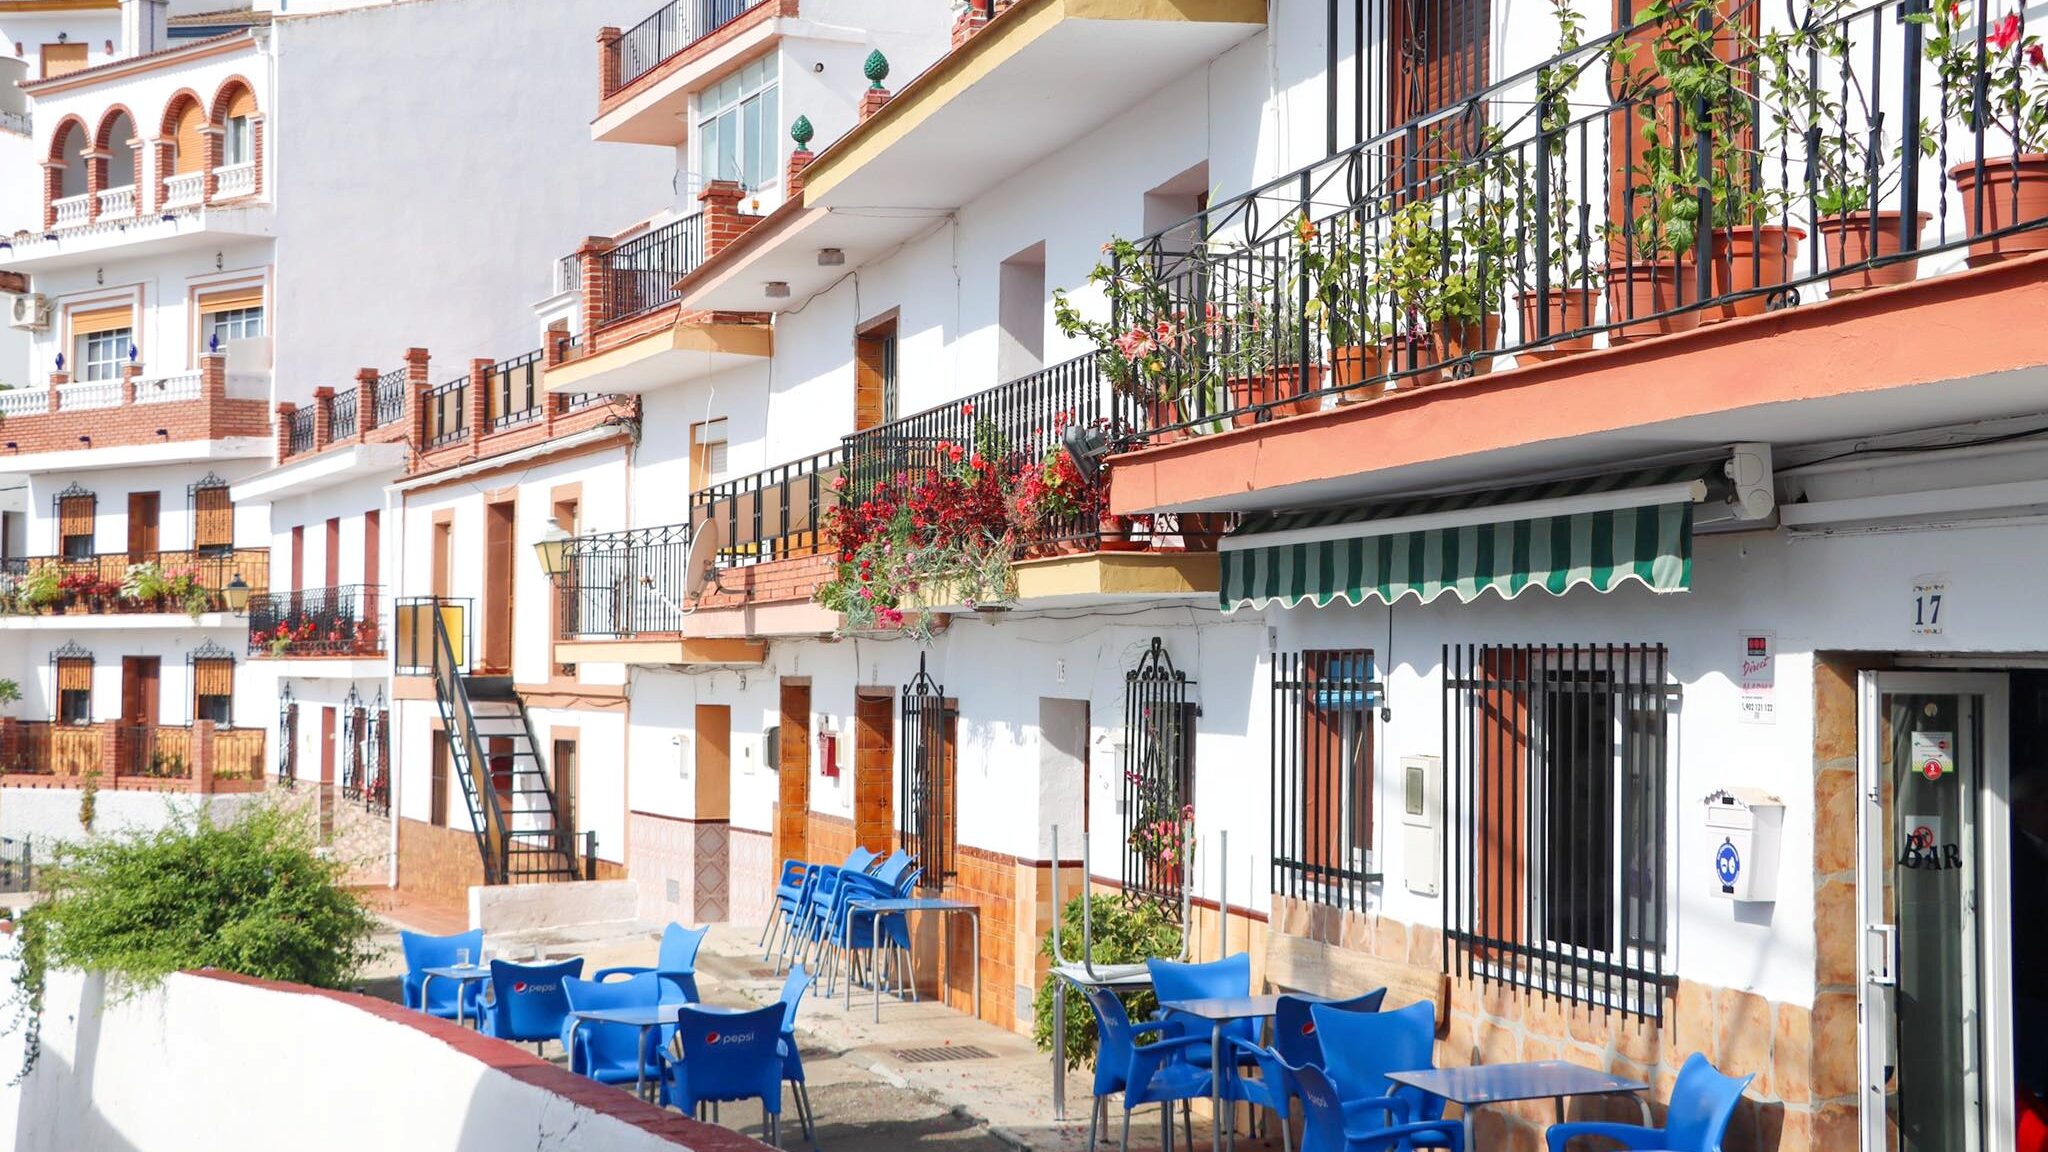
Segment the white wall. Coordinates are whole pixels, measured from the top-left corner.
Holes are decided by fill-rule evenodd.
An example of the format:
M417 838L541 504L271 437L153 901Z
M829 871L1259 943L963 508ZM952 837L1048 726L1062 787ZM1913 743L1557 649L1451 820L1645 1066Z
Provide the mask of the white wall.
M189 487L210 474L232 483L264 469L263 460L246 458L131 467L32 473L26 477L27 544L32 554L53 555L60 550L60 526L54 497L75 483L95 495L95 550L104 553L126 552L129 494L154 492L159 495L158 542L159 551L184 551L192 548L194 524ZM246 549L270 546L269 506L247 501L235 505L235 545ZM279 570L273 565L273 586Z
M160 989L122 1002L107 996L100 978L56 971L49 976L40 1061L26 1080L0 1088L0 1147L29 1150L90 1148L118 1152L172 1152L272 1146L283 1131L305 1152L370 1148L427 1152L480 1152L515 1147L586 1147L629 1152L673 1152L693 1146L688 1137L664 1136L620 1116L657 1117L620 1092L618 1108L601 1112L563 1095L579 1082L511 1045L477 1039L468 1050L450 1042L455 1027L390 1018L391 1006L368 1010L357 999L280 986L254 986L199 974L173 974ZM170 1067L237 1069L236 1075L192 1076L175 1091L164 1091L164 1070ZM0 1040L0 1059L10 1070L20 1065L20 1031ZM670 1115L659 1122L666 1130L690 1126ZM712 1143L724 1148L733 1138L720 1132Z
M231 821L243 807L263 802L262 792L201 796L186 793L102 788L95 793L93 832L100 834L159 830L181 817L190 819L204 810L217 822ZM46 862L56 844L78 842L88 837L79 820L83 793L76 789L9 788L0 794L0 837L29 841L37 858Z

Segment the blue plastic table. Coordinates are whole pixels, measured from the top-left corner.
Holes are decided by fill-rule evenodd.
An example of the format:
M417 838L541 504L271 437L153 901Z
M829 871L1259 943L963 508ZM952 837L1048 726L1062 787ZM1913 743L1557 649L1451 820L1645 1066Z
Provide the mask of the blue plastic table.
M847 906L848 930L850 935L855 917L866 916L870 921L871 933L878 933L880 917L900 913L927 912L945 916L949 928L952 915L965 914L972 918L973 964L974 985L973 998L974 1013L978 1018L981 998L981 984L979 966L979 906L971 902L934 898L897 898L893 899L849 900ZM950 979L951 963L950 931L942 933L943 971ZM878 970L874 975L874 1019L878 1023L881 994L881 982ZM913 992L915 985L914 941L913 937L910 969ZM852 991L849 963L847 999L850 1007Z
M1277 1013L1278 994L1252 996L1185 999L1161 1002L1160 1007L1167 1011L1209 1021L1211 1025L1212 1123L1212 1149L1221 1149L1225 1115L1222 1029L1227 1022L1242 1019L1269 1019Z
M427 967L421 970L422 974L420 993L420 1001L423 1006L429 1002L427 993L432 979L437 978L456 981L457 985L456 1003L457 1007L457 1024L465 1026L469 1025L464 1009L466 988L469 983L487 980L491 974L489 968L481 965Z
M1649 1085L1566 1062L1555 1060L1389 1073L1387 1079L1461 1106L1465 1148L1474 1148L1474 1113L1479 1106L1548 1098L1554 1100L1559 1122L1564 1120L1564 1099L1569 1096L1630 1094L1644 1092ZM1646 1127L1650 1120L1647 1102L1638 1097Z

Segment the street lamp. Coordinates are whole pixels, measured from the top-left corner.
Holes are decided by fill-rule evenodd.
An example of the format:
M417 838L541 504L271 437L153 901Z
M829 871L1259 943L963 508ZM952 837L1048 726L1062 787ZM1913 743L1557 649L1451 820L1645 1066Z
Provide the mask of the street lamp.
M556 519L549 518L546 530L535 545L542 569L550 578L559 577L568 571L568 561L567 550L572 538L560 525Z
M221 592L227 608L232 614L239 615L246 613L252 589L237 572Z

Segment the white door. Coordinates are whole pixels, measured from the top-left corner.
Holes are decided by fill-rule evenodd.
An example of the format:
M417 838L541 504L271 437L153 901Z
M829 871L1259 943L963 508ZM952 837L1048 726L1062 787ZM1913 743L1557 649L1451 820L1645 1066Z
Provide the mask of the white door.
M2010 962L2009 823L2006 815L2008 680L2004 675L1863 673L1859 701L1859 864L1862 1108L1863 1152L2001 1152L2014 1146Z

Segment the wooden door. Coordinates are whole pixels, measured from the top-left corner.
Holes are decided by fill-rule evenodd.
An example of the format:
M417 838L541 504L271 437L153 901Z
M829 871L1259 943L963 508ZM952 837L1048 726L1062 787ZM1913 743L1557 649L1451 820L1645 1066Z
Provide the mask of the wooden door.
M452 521L444 520L435 522L431 554L430 589L432 595L437 598L447 598L450 592L454 534Z
M510 500L486 505L486 543L483 601L478 607L484 631L483 666L488 670L500 673L510 672L512 656L512 624L515 616L513 566L514 520L516 504Z
M303 525L294 525L291 534L291 547L292 553L290 573L290 590L295 593L304 590L304 566L305 534Z
M865 688L857 690L855 716L855 757L854 833L856 844L885 855L893 848L895 826L893 805L894 725L895 709L892 689L885 688Z
M158 723L159 709L160 657L130 657L122 659L122 723L131 726L152 726Z
M325 528L324 587L331 589L340 586L340 518L328 518Z
M160 493L153 492L130 492L128 499L127 550L131 563L148 562L143 558L153 555L159 548Z
M555 827L572 836L576 829L577 761L578 741L576 737L562 735L562 729L556 729L552 740L551 783L554 792L555 812Z
M864 430L893 420L896 416L896 358L897 325L893 315L864 327L856 336L855 361L856 383L855 408L855 431Z
M726 705L700 705L696 706L695 717L693 769L695 774L695 818L699 821L723 821L729 818L731 757L731 708Z
M363 559L361 584L371 588L376 587L380 581L381 529L380 509L371 509L364 512L362 545Z
M781 686L778 762L778 804L776 860L807 860L807 839L809 808L811 688L809 684L784 682Z
M320 733L320 782L323 787L332 787L335 782L336 745L337 737L337 710L331 706L323 706L321 710Z

